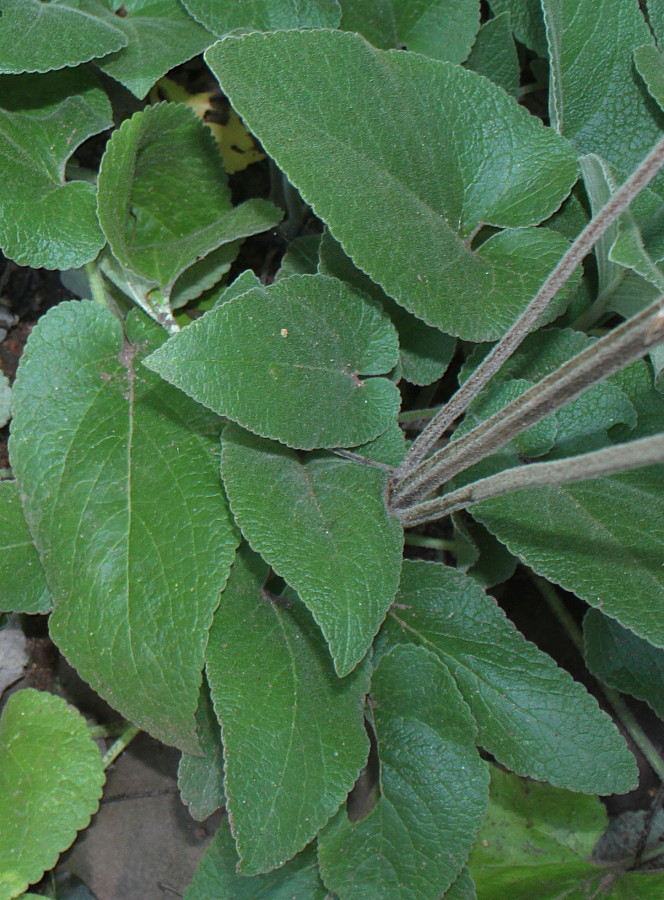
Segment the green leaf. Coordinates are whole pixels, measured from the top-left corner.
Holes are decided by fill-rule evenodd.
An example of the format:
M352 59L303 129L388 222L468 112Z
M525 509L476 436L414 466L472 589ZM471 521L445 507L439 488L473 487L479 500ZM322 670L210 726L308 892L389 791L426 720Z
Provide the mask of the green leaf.
M275 443L259 438L234 426L227 426L222 436L222 473L233 513L248 542L299 594L312 613L329 644L337 672L342 676L350 672L366 653L397 591L404 534L397 519L388 514L385 502L387 474L323 452L304 456Z
M342 11L341 30L359 33L375 46L385 49L402 47L438 59L460 64L467 58L479 27L479 3L475 0L340 0Z
M107 146L99 176L99 219L115 255L122 265L148 279L168 293L175 279L184 269L222 244L266 229L278 223L281 213L271 203L261 200L249 200L237 207L232 207L227 178L211 133L190 108L183 104L164 103L149 107L137 113L116 131ZM174 177L164 178L168 171Z
M350 822L344 807L319 837L319 861L325 885L346 900L437 900L459 875L484 815L487 798L488 767L475 750L475 726L469 710L460 695L447 668L427 649L399 646L382 658L373 677L371 693L381 767L381 796L372 812L360 822Z
M646 7L650 26L660 47L664 46L664 9L658 0L646 0Z
M591 609L585 615L583 625L586 663L592 673L611 687L647 702L660 718L664 718L664 651L654 647L599 611Z
M512 35L509 13L505 12L482 24L466 64L467 67L493 81L513 96L518 96L520 77L520 70L517 52Z
M516 555L537 572L595 606L655 645L664 648L664 618L662 614L662 600L664 596L664 498L660 487L664 468L661 464L622 474L555 487L519 491L474 505L470 511Z
M178 786L182 800L189 808L190 816L202 822L225 804L225 797L223 783L223 751L219 724L214 712L207 684L204 680L201 690L196 716L196 729L199 747L204 756L183 754L178 769Z
M487 597L475 581L461 573L437 563L404 561L400 591L384 628L388 644L411 642L431 649L450 670L477 723L480 744L505 765L516 772L577 791L609 793L629 790L636 781L635 761L609 717L600 710L594 698L549 657L521 636L492 598Z
M445 893L444 900L477 900L477 896L474 883L472 877L468 868L464 868L458 878L452 885L449 890Z
M76 66L97 57L104 56L127 45L127 38L115 24L75 8L76 4L60 3L44 3L39 0L2 0L2 27L0 31L0 72L11 74L30 72L44 73L50 70Z
M660 51L652 43L637 48L634 54L634 60L637 70L643 79L650 94L660 107L664 110L664 60Z
M105 242L96 215L96 192L94 186L84 181L65 181L65 166L70 156L84 140L112 125L110 103L94 77L84 69L68 70L44 75L0 76L0 161L3 171L3 190L0 199L0 242L5 254L21 265L50 268L75 268L95 258Z
M193 17L218 36L249 31L274 31L284 29L313 28L334 28L339 25L341 13L337 0L274 0L245 0L239 3L235 0L183 0L183 4Z
M236 872L236 867L239 861L227 821L226 819L219 828L202 861L191 884L184 894L184 900L255 900L324 900L328 900L329 895L320 880L314 848L308 848L281 868L270 873L249 878Z
M240 115L358 266L415 316L446 332L473 340L496 339L521 311L568 246L560 234L529 227L543 220L561 204L576 178L576 158L570 147L487 79L459 67L411 53L376 50L357 35L333 31L289 32L229 38L209 49L205 57ZM506 229L472 250L472 238L483 223Z
M10 451L25 510L56 606L49 622L53 639L82 676L123 715L160 739L190 752L199 752L193 725L208 630L239 541L219 485L217 452L218 426L216 418L142 367L141 358L164 339L164 331L137 312L128 316L126 340L119 319L90 300L58 305L42 318L28 340L14 387L14 415Z
M396 386L386 378L372 377L391 371L398 359L397 335L386 315L356 291L333 278L302 275L285 279L267 287L258 287L217 307L176 335L145 364L199 402L261 436L276 439L294 448L346 447L365 443L383 433L396 419L401 397Z
M51 605L40 561L23 513L15 481L0 480L0 610L32 614L49 612Z
M370 744L364 727L363 703L369 689L370 667L366 661L343 681L336 676L325 644L312 618L296 595L273 596L262 589L269 569L256 554L240 550L211 629L207 660L207 670L216 714L221 722L225 759L225 787L229 815L241 860L238 871L250 875L268 871L284 864L310 841L344 801L367 759Z
M664 886L664 875L655 873L626 872L616 864L605 866L592 859L593 850L606 825L606 812L598 798L581 796L558 789L520 780L493 768L489 811L470 859L470 869L477 886L478 900L572 900L659 900Z
M214 41L213 36L186 13L179 0L134 0L122 3L118 0L74 0L73 5L105 22L114 24L125 36L125 47L95 62L103 71L121 83L139 98L144 98L155 82L171 69L199 54ZM120 7L124 12L123 16L116 13Z
M318 269L321 234L312 234L297 238L290 243L288 249L283 258L279 269L275 276L275 280L300 274L316 274Z
M490 0L490 7L496 16L505 12L509 13L511 25L516 38L527 47L536 52L539 57L547 57L547 45L544 22L540 0Z
M11 388L9 380L3 372L0 372L0 428L5 426L8 422L11 416Z
M220 282L223 276L227 274L236 258L242 242L238 240L224 244L182 272L176 280L170 295L170 301L172 309L177 309L198 298L206 291L210 290Z
M79 830L86 827L98 804L105 778L100 753L90 737L84 718L61 698L30 689L17 692L9 698L0 719L0 820L0 899L7 900L19 896L31 884L39 880L44 871L53 867L59 854L71 844Z
M550 113L552 126L571 140L582 154L597 153L617 168L624 178L636 167L660 136L664 117L652 102L646 103L647 95L633 73L633 50L645 44L652 43L652 38L636 0L542 0L550 49L551 76ZM653 183L660 194L664 189L664 176L660 175Z
M354 265L341 246L326 229L321 239L319 271L347 282L381 304L390 317L399 335L399 364L403 378L414 384L426 385L438 380L448 368L456 349L456 340L418 319L385 294L381 287Z

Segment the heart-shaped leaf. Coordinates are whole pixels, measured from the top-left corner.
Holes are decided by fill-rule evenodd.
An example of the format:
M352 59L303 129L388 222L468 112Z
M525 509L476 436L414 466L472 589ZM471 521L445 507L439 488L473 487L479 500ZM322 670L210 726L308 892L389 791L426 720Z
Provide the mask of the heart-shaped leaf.
M17 692L10 697L0 719L0 817L2 821L0 832L0 899L7 900L17 897L31 884L39 880L44 871L53 868L59 855L71 844L79 830L86 827L98 804L105 778L100 753L89 734L85 719L60 697L30 689Z
M73 269L95 258L104 243L96 213L96 191L91 183L65 179L65 166L71 155L84 140L112 125L110 103L92 74L83 69L68 69L46 75L0 76L0 160L3 171L3 188L0 200L0 244L7 255L23 266ZM43 9L56 6L38 3Z
M222 40L205 54L222 87L244 120L356 263L402 305L429 324L471 340L497 339L524 307L568 246L560 234L528 227L541 222L560 205L577 177L576 157L570 146L487 79L454 65L410 53L377 50L355 34L323 30L250 35ZM484 223L505 229L474 249L473 238Z
M360 822L350 822L344 807L319 837L319 861L325 885L345 900L374 900L377 896L390 900L438 900L460 873L483 817L488 797L488 773L474 746L476 734L472 715L461 697L447 668L428 649L412 647L397 647L381 659L373 677L371 695L381 768L380 797L371 813Z
M365 443L383 433L395 421L401 398L397 387L387 378L373 377L390 371L398 361L397 335L387 316L360 294L335 279L318 276L294 276L267 287L255 288L211 311L178 334L146 361L148 366L202 404L235 421L259 435L278 440L294 448L346 447Z
M311 611L326 638L339 676L347 675L364 656L397 592L404 533L398 520L389 514L385 505L386 473L323 452L304 456L277 444L257 437L235 426L224 428L222 444L222 474L233 513L248 542L294 588Z
M230 819L240 858L239 869L245 876L265 872L282 865L310 842L346 798L367 758L370 749L363 718L364 698L369 688L370 666L367 661L341 682L335 672L325 643L309 612L295 594L275 597L262 590L269 569L261 559L246 548L239 552L214 620L207 655L207 671L216 714L221 722L225 761L225 789Z
M141 358L165 338L163 330L137 312L128 317L126 339L118 319L93 301L61 303L42 318L28 340L14 387L14 415L10 451L28 522L39 551L55 606L49 625L55 642L84 678L121 713L162 740L198 753L194 724L208 630L239 541L218 481L217 418L143 368Z

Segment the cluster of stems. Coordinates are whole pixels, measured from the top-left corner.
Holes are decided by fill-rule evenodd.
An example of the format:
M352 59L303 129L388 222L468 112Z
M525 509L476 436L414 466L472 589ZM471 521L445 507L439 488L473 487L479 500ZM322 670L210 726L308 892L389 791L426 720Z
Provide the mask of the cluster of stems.
M664 340L664 296L660 296L639 313L585 349L501 410L461 437L429 455L452 425L467 411L468 407L532 330L546 308L595 244L664 166L664 138L660 139L627 181L614 194L577 237L519 318L450 400L434 416L414 442L400 466L391 474L390 507L407 528L446 516L469 505L516 490L547 485L558 485L610 474L664 461L664 435L649 437L562 460L520 466L477 481L449 493L427 499L450 480L499 449L525 430L582 394L586 390L645 354Z

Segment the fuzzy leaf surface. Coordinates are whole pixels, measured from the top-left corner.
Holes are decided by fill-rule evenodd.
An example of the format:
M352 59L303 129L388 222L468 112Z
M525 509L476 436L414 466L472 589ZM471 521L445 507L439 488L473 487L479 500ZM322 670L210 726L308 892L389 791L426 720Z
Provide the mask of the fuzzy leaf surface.
M255 550L296 590L313 615L327 641L339 676L347 675L365 655L397 591L404 534L399 521L388 513L385 502L386 473L322 452L306 456L233 426L225 427L222 438L222 473L231 508L242 532Z
M199 866L193 881L184 893L184 900L255 900L328 900L329 896L320 879L314 848L309 847L281 868L269 873L249 878L237 873L238 856L227 819L223 821Z
M3 0L2 11L2 27L0 31L0 72L10 74L33 72L43 73L52 70L76 66L97 57L102 57L127 45L127 38L115 24L88 12L76 8L76 3L44 3L39 0Z
M99 177L99 219L113 252L122 265L168 290L179 273L222 244L269 228L279 221L282 213L266 200L249 200L237 207L232 206L227 179L211 133L190 108L183 104L164 103L149 107L135 114L114 133L105 152Z
M518 96L520 76L519 60L510 25L509 13L502 13L481 26L471 52L466 63L467 67L493 81L513 96Z
M374 46L385 49L402 47L438 59L460 64L467 58L479 27L479 3L475 0L400 0L340 0L342 11L341 30L360 33Z
M370 749L363 718L364 698L369 689L370 666L367 660L343 681L337 677L324 640L308 611L294 593L277 598L262 591L269 567L246 547L239 552L212 627L207 657L207 670L215 711L221 723L225 758L225 788L230 819L241 861L239 871L246 875L261 874L282 865L310 842L344 801L366 761Z
M395 648L380 660L372 680L375 726L381 763L381 795L370 815L359 822L350 822L344 807L319 837L319 861L325 885L345 900L437 900L460 874L486 809L488 775L487 766L475 749L476 730L471 712L459 694L449 670L427 649L412 646Z
M73 841L78 831L86 827L97 808L105 777L99 750L90 737L85 719L60 697L28 688L10 696L0 719L0 817L3 823L0 832L0 899L7 900L17 897L31 884L39 880L44 872L54 866L58 857Z
M27 519L40 555L55 607L49 623L53 639L82 676L123 715L163 741L198 753L194 724L208 630L239 541L221 490L218 474L218 419L142 367L141 358L164 339L164 331L137 313L129 316L125 341L119 320L94 302L73 300L53 308L33 330L22 358L14 390L15 410L10 452Z
M333 30L250 35L225 39L206 52L207 61L240 115L357 265L414 315L450 334L474 340L497 339L528 301L567 247L566 240L546 229L531 229L561 204L576 178L576 159L571 147L488 80L460 67L412 53L376 50L357 35ZM470 239L482 223L505 229L473 251Z
M597 610L591 609L585 614L583 626L586 664L592 673L614 689L631 695L648 703L660 718L664 718L664 651L651 645Z
M196 716L196 730L199 746L204 756L183 754L178 767L178 786L182 800L188 806L191 816L202 822L225 804L225 797L223 783L223 750L219 723L215 715L207 683L202 684Z
M351 446L365 443L387 430L396 419L400 403L399 389L388 378L374 377L390 371L398 362L398 338L387 316L356 291L334 278L307 275L290 277L267 287L258 287L214 309L175 336L149 359L148 366L199 402L263 437L274 439L298 449Z
M23 513L16 482L3 479L0 483L0 610L7 612L13 611L31 614L46 613L50 610L51 605L41 564Z
M122 3L118 0L75 0L73 5L105 22L114 24L126 37L127 46L95 62L103 71L124 85L139 98L144 98L155 82L171 69L197 55L214 42L214 37L204 28L187 14L179 0L134 0ZM121 7L125 15L119 16L116 11Z
M478 742L506 766L520 774L578 791L593 793L611 793L629 790L637 779L634 759L608 716L600 710L595 699L542 651L523 638L497 605L469 576L437 563L404 561L397 603L388 616L385 631L388 645L412 643L429 648L449 668L478 725Z
M87 182L65 180L65 166L71 155L87 138L107 128L112 124L110 103L93 75L83 69L68 69L46 75L0 76L0 163L3 173L3 187L0 199L0 243L6 255L21 265L62 269L75 268L95 258L105 242L96 215L96 190Z
M388 314L399 335L399 367L403 378L415 385L428 385L441 378L449 365L456 349L456 339L424 323L386 295L382 288L356 267L327 229L322 236L320 250L319 272L345 281L380 303Z
M496 16L506 12L509 14L512 27L515 37L530 49L535 51L541 57L547 57L547 43L544 22L540 0L490 0L490 7Z
M658 104L660 108L664 110L664 59L661 52L652 43L638 48L634 54L634 60L637 70L643 79L648 88L649 93Z
M285 29L314 28L334 28L339 25L341 14L338 0L239 0L183 0L183 4L194 18L219 37L233 33L240 33L252 31L275 31Z
M472 877L468 868L466 867L461 872L457 879L444 895L444 900L477 900L477 896L474 883Z
M664 115L650 99L639 78L634 75L633 53L640 45L653 44L652 35L635 0L542 0L550 50L551 78L550 111L552 126L571 140L582 154L596 153L617 167L624 178L636 167L660 136L664 121ZM664 190L664 177L660 174L652 184L659 194Z
M625 872L618 866L607 866L592 858L593 851L606 826L607 819L605 810L599 798L582 796L545 785L523 781L493 768L490 808L470 858L469 866L477 887L477 900L581 900L659 900L664 886L664 876L660 873Z

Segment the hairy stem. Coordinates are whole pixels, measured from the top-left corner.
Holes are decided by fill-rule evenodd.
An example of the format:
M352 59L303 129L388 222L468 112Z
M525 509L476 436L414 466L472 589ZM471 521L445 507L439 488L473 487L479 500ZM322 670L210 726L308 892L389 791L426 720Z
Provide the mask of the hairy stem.
M108 769L109 767L124 750L141 730L136 726L130 724L122 733L112 745L102 758L102 762L104 770Z
M542 285L529 305L475 371L422 432L406 455L397 473L398 480L405 477L425 456L438 439L466 410L471 402L518 347L531 330L549 304L587 254L611 225L655 176L664 164L664 136L657 143L630 177L581 232Z
M404 527L412 527L441 518L476 503L518 490L567 484L664 462L664 434L659 434L565 459L531 464L508 469L471 483L438 498L417 504L407 509L396 512Z
M523 431L579 396L591 386L624 367L664 340L664 297L660 297L642 311L575 356L514 400L501 410L458 439L453 441L421 464L404 480L393 487L391 504L396 508L403 508L421 499L462 471L494 452Z
M650 765L660 781L664 782L664 761L637 721L634 715L618 692L598 680L600 687L617 718ZM547 604L582 657L586 657L583 637L579 628L555 589L547 581L535 575L535 582Z

